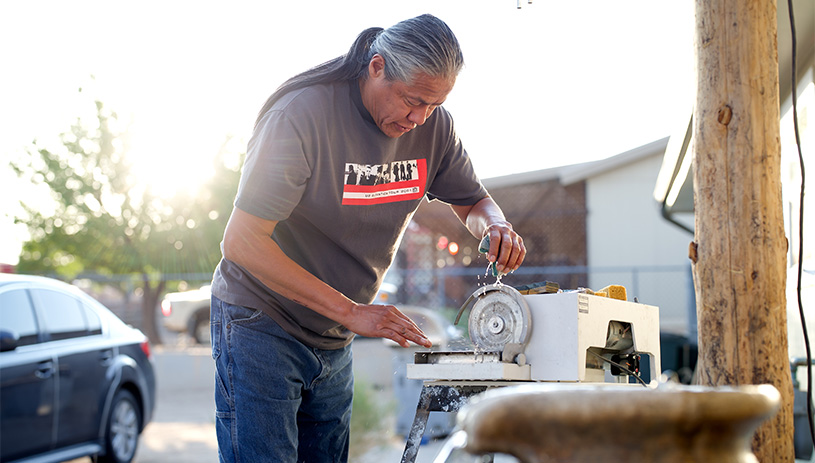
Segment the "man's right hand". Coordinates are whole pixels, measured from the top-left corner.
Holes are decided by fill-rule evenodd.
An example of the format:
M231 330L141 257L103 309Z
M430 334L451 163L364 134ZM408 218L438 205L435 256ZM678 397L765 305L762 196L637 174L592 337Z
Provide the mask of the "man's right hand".
M368 337L380 337L390 339L405 348L409 347L409 342L428 348L432 347L432 343L413 321L392 305L371 305L355 304L349 314L347 321L341 323L354 333Z

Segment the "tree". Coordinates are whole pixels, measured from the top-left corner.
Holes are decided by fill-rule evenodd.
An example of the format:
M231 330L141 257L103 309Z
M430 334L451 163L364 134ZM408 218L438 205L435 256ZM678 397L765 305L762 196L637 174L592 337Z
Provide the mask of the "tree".
M211 273L220 259L219 243L230 212L239 177L238 163L227 165L227 154L222 150L214 161L215 175L205 183L195 198L183 192L168 200L153 193L131 173L132 162L126 157L128 131L120 129L117 115L96 101L96 119L88 124L78 118L69 132L60 135L61 146L51 150L34 141L23 160L12 165L19 176L48 191L54 203L48 211L26 199L21 200L26 215L15 219L27 225L32 239L24 244L18 270L25 273L55 274L66 279L89 274L105 276L123 292L134 285L142 291L142 328L153 343L161 344L157 323L157 306L170 278L178 274Z

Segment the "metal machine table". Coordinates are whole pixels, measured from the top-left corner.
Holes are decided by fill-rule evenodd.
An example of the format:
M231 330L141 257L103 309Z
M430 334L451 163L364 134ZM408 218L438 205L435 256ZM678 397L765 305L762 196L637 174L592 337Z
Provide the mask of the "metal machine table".
M416 458L427 423L430 411L443 412L457 412L464 406L471 397L492 388L520 384L519 382L503 381L483 381L479 382L467 381L425 381L421 391L415 417L409 433L401 463L414 463ZM491 456L486 462L492 462Z

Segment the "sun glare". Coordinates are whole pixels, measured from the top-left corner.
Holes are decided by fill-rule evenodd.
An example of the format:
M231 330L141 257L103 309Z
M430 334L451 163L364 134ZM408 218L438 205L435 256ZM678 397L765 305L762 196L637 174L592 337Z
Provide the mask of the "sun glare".
M186 147L179 146L177 142L169 139L159 140L148 140L141 142L134 140L134 146L129 152L136 182L152 194L165 199L170 199L178 195L184 195L194 199L199 195L202 186L214 175L212 163L217 147L209 150L191 145ZM155 149L144 149L150 145Z
M202 185L213 176L213 170L210 162L185 156L173 155L162 157L145 156L133 162L133 171L138 183L143 184L147 191L164 199L170 199L178 195L184 195L194 199L200 192Z
M201 187L214 175L213 161L224 141L225 135L206 132L177 122L168 120L164 115L143 120L135 120L130 128L131 133L130 146L128 153L137 183L143 186L149 192L163 199L170 199L178 195L182 195L195 199L201 191Z

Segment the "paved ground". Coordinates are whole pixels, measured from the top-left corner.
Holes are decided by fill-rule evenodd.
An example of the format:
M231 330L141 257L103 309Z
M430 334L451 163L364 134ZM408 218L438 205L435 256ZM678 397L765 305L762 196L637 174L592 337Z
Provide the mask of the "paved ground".
M213 393L214 395L214 364L208 347L191 347L182 349L157 349L155 356L157 375L158 398L155 417L145 430L136 459L136 463L162 463L166 462L187 463L218 462L215 434Z

